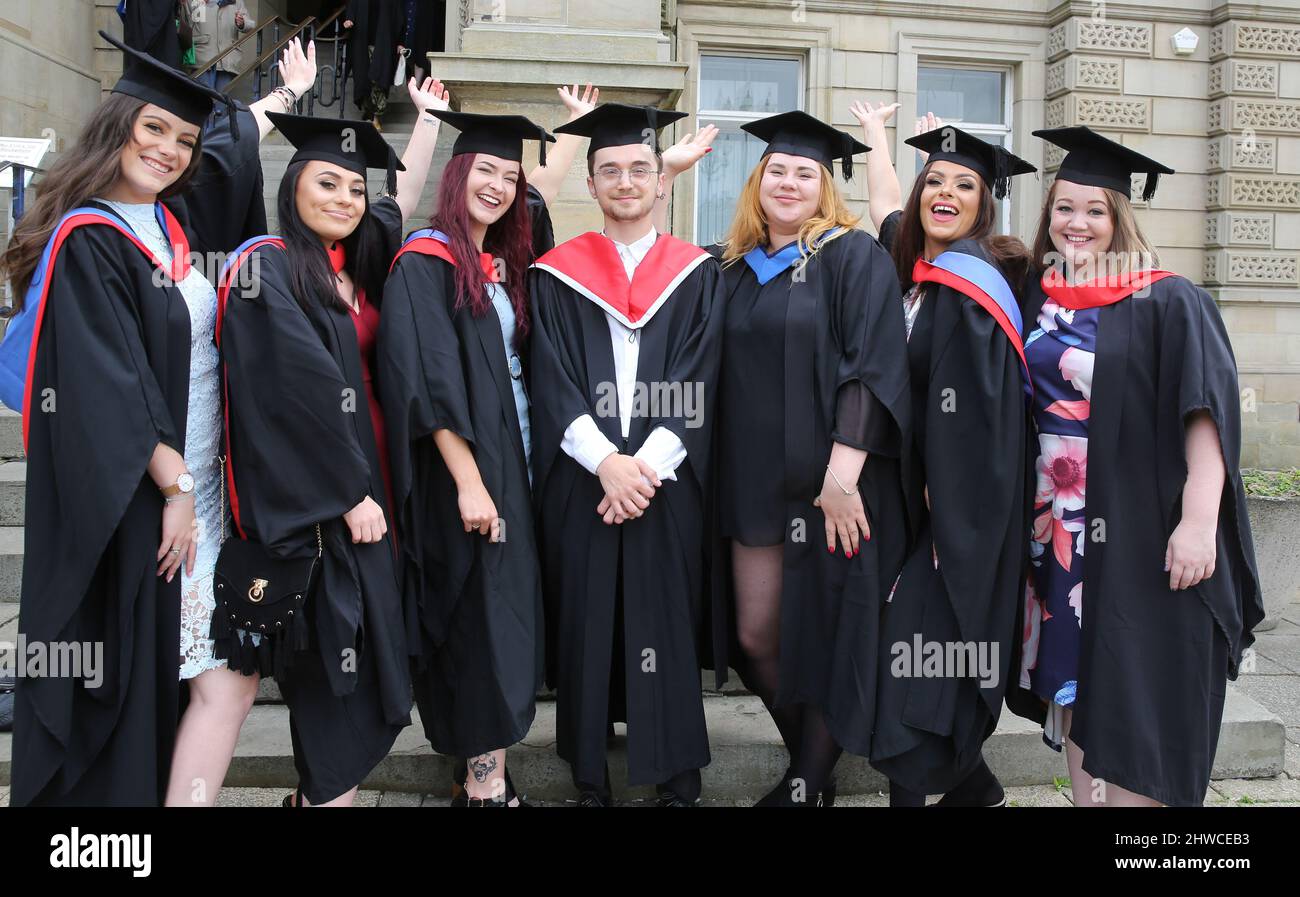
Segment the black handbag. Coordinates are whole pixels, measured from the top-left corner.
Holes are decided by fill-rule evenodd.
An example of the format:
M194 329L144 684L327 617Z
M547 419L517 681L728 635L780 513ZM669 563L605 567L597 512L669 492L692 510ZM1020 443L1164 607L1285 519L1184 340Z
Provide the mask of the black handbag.
M305 606L318 572L323 551L320 525L316 525L316 555L304 558L278 558L260 542L237 538L225 539L225 462L222 458L221 523L223 541L214 570L214 594L216 603L209 636L215 641L214 658L226 660L229 668L245 675L259 674L265 677L279 677L292 664L293 653L306 649L309 643Z

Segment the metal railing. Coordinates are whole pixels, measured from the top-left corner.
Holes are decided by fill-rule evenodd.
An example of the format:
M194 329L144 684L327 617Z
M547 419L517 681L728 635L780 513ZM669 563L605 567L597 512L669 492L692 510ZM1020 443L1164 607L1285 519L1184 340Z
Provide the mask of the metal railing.
M317 80L311 91L299 100L297 111L313 116L317 104L326 109L338 103L337 116L343 119L346 105L344 98L348 68L347 31L341 27L346 6L340 6L321 21L312 16L296 24L276 16L246 34L195 72L196 79L212 70L223 58L252 41L254 45L254 61L240 71L221 89L228 94L244 79L251 77L253 100L262 99L265 78L270 83L265 92L274 89L279 80L277 61L281 50L296 37L301 37L304 43L315 40L317 46ZM325 61L329 48L333 51L330 61Z

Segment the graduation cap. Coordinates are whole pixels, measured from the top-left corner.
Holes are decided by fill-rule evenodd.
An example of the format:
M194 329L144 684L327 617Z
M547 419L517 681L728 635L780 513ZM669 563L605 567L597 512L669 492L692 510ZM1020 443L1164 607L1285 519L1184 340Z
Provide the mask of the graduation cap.
M126 45L101 30L99 36L124 53L124 73L113 87L111 92L135 97L163 108L190 124L201 127L212 111L215 102L227 106L230 131L233 139L238 141L238 130L234 102L231 98L196 81L184 73L167 65L147 54Z
M778 152L815 159L833 172L835 160L840 159L844 179L849 180L852 176L852 156L858 153L869 152L871 148L850 135L831 126L802 111L795 110L767 117L741 126L742 129L768 144L765 155Z
M282 113L267 113L268 118L296 149L290 163L307 160L319 160L333 162L348 170L364 176L367 168L387 169L386 193L396 196L396 170L406 170L392 148L369 121L312 117Z
M452 150L452 156L467 153L484 153L517 162L522 161L522 144L524 140L539 140L539 164L546 165L546 143L556 141L545 129L523 116L468 113L448 110L427 109L428 113L451 125L460 131Z
M1149 201L1156 190L1160 174L1175 174L1174 170L1146 156L1101 135L1084 126L1034 130L1033 134L1067 151L1056 177L1083 185L1111 188L1131 198L1131 174L1145 172L1146 178L1142 196L1142 201Z
M1002 146L988 142L950 125L945 125L905 140L907 144L927 153L930 161L951 161L971 169L978 173L999 200L1009 193L1011 178L1017 175L1037 172L1036 167L1011 153Z
M617 103L604 103L579 118L555 128L554 133L589 137L588 159L601 148L636 144L650 144L657 154L660 150L657 139L658 130L679 119L685 117L686 113L649 106L642 106ZM647 136L653 136L653 144L647 143Z

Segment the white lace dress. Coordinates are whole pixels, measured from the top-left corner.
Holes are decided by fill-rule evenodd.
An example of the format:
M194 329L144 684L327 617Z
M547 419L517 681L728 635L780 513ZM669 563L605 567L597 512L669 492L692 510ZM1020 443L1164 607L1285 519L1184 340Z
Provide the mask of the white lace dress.
M213 573L221 542L220 493L221 422L219 356L213 340L216 317L216 292L201 271L194 267L178 286L189 311L191 325L190 384L185 439L184 461L195 481L198 550L193 575L187 575L182 564L179 679L189 679L227 663L213 658L213 643L208 634L215 603L213 591ZM172 251L156 218L153 205L104 202L125 219L138 238L164 260L171 261Z

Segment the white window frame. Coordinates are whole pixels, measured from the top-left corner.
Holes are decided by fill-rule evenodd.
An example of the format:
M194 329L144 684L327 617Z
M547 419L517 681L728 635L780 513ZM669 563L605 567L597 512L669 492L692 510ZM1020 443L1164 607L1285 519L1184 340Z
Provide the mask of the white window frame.
M701 107L703 58L707 56L722 56L759 59L764 58L795 62L798 70L796 93L799 102L797 108L805 111L807 92L807 55L796 51L776 51L736 46L720 46L708 45L699 47L694 68L694 89L696 100L696 123L713 121L740 125L762 119L780 113L747 113L730 110L709 110ZM701 193L697 181L693 192L691 218L693 235L698 239L700 228L699 218Z

